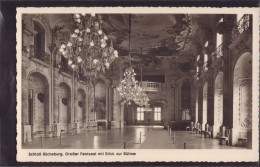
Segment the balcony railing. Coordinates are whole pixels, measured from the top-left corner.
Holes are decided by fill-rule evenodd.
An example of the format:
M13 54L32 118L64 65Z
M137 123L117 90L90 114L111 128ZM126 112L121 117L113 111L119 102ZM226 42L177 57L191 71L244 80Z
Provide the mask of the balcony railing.
M35 58L44 62L48 64L50 64L50 55L44 51L40 49L33 46L30 46L30 58Z
M240 34L249 29L251 25L250 24L250 15L248 14L244 14L241 19L237 22L236 26L233 28L232 33L232 41L236 39Z
M141 85L143 90L146 91L161 91L162 89L162 83L156 82L152 82L142 81Z

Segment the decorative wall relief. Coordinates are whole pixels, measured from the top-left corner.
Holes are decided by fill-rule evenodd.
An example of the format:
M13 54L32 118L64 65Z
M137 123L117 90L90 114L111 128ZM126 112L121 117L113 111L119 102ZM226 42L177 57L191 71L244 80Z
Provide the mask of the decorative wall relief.
M214 124L217 125L222 125L223 121L223 75L224 75L222 71L220 72L219 72L217 76L216 75L214 90Z
M242 81L240 85L239 96L239 123L241 127L246 128L251 128L252 126L252 84L251 79L246 79Z
M237 62L234 69L233 90L233 123L235 127L242 129L250 129L252 126L252 62L252 57L251 53L247 52L243 54L242 54L237 61Z
M214 124L221 125L223 122L223 90L215 90L214 101Z
M44 103L45 95L45 94L40 92L37 96L39 101L42 103Z
M31 121L32 129L32 134L36 134L40 131L45 131L45 127L48 120L48 113L47 109L48 101L48 93L47 95L48 90L47 81L42 74L35 72L30 75L28 79L28 88L31 90L32 94L32 108L28 107L28 113L32 112L32 123ZM30 112L29 110L33 109Z

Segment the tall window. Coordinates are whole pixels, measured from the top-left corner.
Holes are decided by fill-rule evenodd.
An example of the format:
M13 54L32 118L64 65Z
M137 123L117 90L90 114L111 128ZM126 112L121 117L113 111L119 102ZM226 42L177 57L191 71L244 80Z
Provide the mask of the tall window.
M223 48L222 44L223 42L223 34L217 33L216 34L216 43L217 57L218 58L223 56L223 50L222 52ZM224 19L222 17L219 22L219 23L223 23Z
M137 120L139 121L143 121L144 119L144 108L142 107L137 107Z
M157 121L161 121L161 107L155 107L154 110L154 120Z
M204 57L204 70L207 71L208 69L208 56L205 52Z
M223 34L217 33L216 40L217 55L217 57L219 57L223 56L223 44L222 46L223 40Z
M223 34L217 33L216 42L216 47L220 46L222 44L223 40Z
M37 32L35 36L34 37L34 44L36 52L39 52L40 50L44 51L45 49L45 30L39 23L35 21L34 24L34 30Z

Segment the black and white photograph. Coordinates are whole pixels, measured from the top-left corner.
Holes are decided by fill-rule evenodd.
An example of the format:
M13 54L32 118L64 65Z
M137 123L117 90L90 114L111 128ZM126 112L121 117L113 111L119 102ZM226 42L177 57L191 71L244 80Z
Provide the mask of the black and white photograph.
M17 10L17 115L17 158L22 161L79 161L96 161L101 158L105 161L140 161L145 160L155 161L159 160L168 161L201 161L205 160L214 161L244 161L257 159L259 130L258 129L258 68L259 64L258 43L258 9L223 9L224 13L216 8L117 8L103 8L21 8ZM214 159L218 153L219 159ZM199 154L210 156L204 157Z

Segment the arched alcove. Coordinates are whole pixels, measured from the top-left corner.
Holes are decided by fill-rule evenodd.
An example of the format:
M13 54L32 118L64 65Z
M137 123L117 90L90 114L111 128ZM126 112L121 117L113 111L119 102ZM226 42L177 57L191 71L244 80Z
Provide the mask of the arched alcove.
M79 123L80 128L82 128L84 124L84 122L86 118L86 98L85 91L82 89L78 89L77 96L77 102L76 107L77 111L76 118Z
M223 123L223 74L224 76L223 72L219 72L216 77L214 87L214 124L213 133L213 137L217 137L217 133L219 133L220 129L220 127Z
M202 130L205 130L205 124L207 124L207 105L208 99L207 101L208 97L208 83L206 82L203 87L203 105L202 120Z
M181 116L182 116L181 120L191 120L192 113L191 108L191 88L190 84L188 80L184 80L181 89Z
M95 84L95 94L94 101L95 109L96 119L106 119L106 115L108 111L107 110L107 90L108 88L104 81L99 79Z
M233 134L232 140L233 140L232 144L236 144L237 140L237 139L242 133L246 133L251 130L252 126L252 57L251 53L247 52L246 52L239 57L234 68L233 89Z
M33 136L37 136L38 132L46 132L46 125L48 125L49 121L49 86L46 78L43 74L36 72L34 72L29 75L28 80L28 121L28 125L31 125L31 131Z
M65 130L63 131L68 132L70 129L71 128L69 124L71 123L71 90L67 83L61 82L63 83L60 83L59 87L58 102L59 100L58 107L58 115L60 126L61 126L61 130Z

